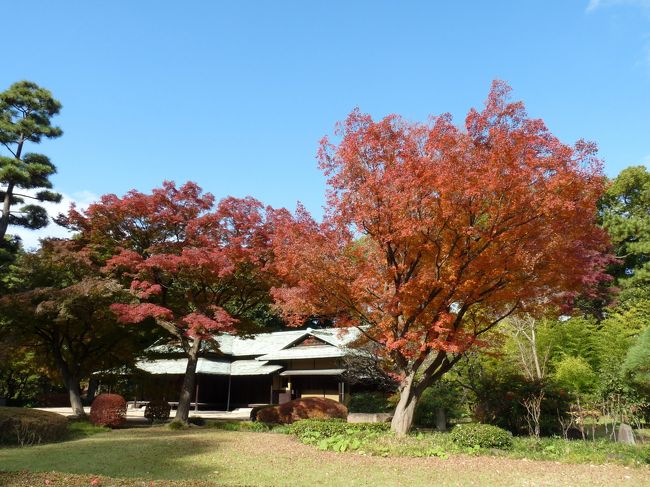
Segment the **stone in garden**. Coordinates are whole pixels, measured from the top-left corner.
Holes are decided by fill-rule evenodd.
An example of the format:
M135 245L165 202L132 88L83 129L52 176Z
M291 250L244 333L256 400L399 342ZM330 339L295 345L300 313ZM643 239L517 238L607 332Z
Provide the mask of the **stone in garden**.
M352 423L381 423L390 421L392 419L392 415L387 413L349 413L347 418L347 422Z
M634 445L636 444L634 435L632 427L628 424L622 423L619 427L617 435L617 441L623 444Z

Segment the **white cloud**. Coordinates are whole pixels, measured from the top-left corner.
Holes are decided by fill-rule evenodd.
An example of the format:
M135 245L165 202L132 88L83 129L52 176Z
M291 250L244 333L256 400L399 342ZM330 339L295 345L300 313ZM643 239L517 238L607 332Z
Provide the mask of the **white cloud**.
M590 12L596 10L601 4L601 0L590 0L588 5L586 9L587 12Z
M586 9L587 12L591 12L596 10L602 7L606 7L622 5L626 5L630 6L639 7L643 9L650 9L650 0L590 0Z
M9 227L8 234L17 235L21 237L25 250L31 250L39 247L39 239L49 237L66 238L71 236L71 232L51 221L47 227L37 230L31 230L14 226ZM89 204L98 200L98 196L89 191L84 190L70 195L64 193L60 203L44 202L39 204L48 210L47 211L51 219L62 213L66 214L72 202L76 204L77 208L82 209L87 208ZM26 194L33 194L33 192L26 192Z

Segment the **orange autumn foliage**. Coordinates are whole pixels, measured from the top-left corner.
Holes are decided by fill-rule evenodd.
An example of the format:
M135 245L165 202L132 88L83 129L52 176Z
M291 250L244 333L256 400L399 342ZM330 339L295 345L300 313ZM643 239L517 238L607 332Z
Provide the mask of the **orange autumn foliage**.
M339 326L361 326L367 339L376 342L400 373L403 408L410 408L424 389L452 367L466 350L480 341L479 337L512 312L523 310L530 312L562 302L600 280L607 238L595 224L596 204L605 184L594 145L581 140L571 147L559 141L540 120L529 118L521 102L508 102L509 86L495 81L483 111L470 110L462 128L454 125L449 114L431 118L427 124L410 123L395 114L377 121L355 109L337 129L338 143L323 139L319 153L320 165L328 178L328 204L322 224L317 222L300 206L295 215L277 214L274 243L275 265L285 284L273 290L276 302L287 318L299 324L305 317L317 315L335 316Z

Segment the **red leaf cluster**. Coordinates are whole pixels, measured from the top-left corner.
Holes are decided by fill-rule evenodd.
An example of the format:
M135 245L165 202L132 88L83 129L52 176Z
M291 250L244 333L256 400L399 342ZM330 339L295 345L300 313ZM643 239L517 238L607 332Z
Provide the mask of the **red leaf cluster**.
M234 332L234 324L238 322L222 308L215 306L210 309L210 316L196 312L191 313L183 317L182 321L186 326L190 335L195 336L202 336L222 332Z
M270 219L261 203L252 198L225 198L215 207L213 195L203 193L199 186L191 182L178 187L172 182L165 181L162 188L155 189L149 194L131 191L121 198L115 195L107 195L83 212L72 209L67 219L69 224L80 230L80 236L89 248L111 255L104 266L104 271L129 282L131 291L140 302L132 304L116 304L111 308L122 322L137 323L149 318L165 322L166 328L171 322L182 334L198 337L217 332L233 332L237 321L222 307L233 294L226 292L236 278L236 271L244 265L263 273L271 252L269 241Z
M594 145L581 141L572 146L561 143L540 120L528 118L522 103L508 102L509 86L495 81L483 111L470 110L463 128L454 125L449 114L431 118L427 124L411 123L394 114L377 122L355 109L337 130L338 143L323 139L319 153L320 166L328 177L328 207L323 223L318 223L300 206L294 215L278 215L274 236L275 268L286 284L274 290L274 296L287 318L297 323L309 315L339 316L339 324L361 326L368 338L380 344L403 368L409 363L421 364L431 351L459 354L478 342L476 338L509 313L521 309L534 312L602 280L603 255L608 245L604 232L596 226L596 202L603 190L604 180Z
M149 318L158 319L173 320L174 316L172 311L165 307L150 303L126 304L116 303L111 305L111 309L121 323L139 323Z

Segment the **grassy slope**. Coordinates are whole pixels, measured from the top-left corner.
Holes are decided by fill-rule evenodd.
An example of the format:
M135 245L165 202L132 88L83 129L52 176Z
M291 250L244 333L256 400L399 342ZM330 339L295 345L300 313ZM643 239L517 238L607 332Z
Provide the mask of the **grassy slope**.
M570 465L547 462L537 462L489 457L452 456L447 460L432 458L383 458L325 452L300 444L293 437L270 433L245 433L211 430L172 431L161 427L115 431L73 441L26 448L0 448L0 470L96 475L102 476L101 486L130 484L111 480L105 477L160 480L188 480L177 485L195 485L191 480L202 480L216 485L293 486L310 485L345 486L364 485L387 486L403 485L408 486L429 485L444 486L467 485L497 486L536 485L611 485L650 486L650 471L646 468L628 468L610 465ZM46 474L24 484L15 474L12 480L0 477L1 485L43 485ZM57 482L57 475L52 476L52 485L89 485L89 476L76 483L69 480ZM132 485L143 485L134 480Z

